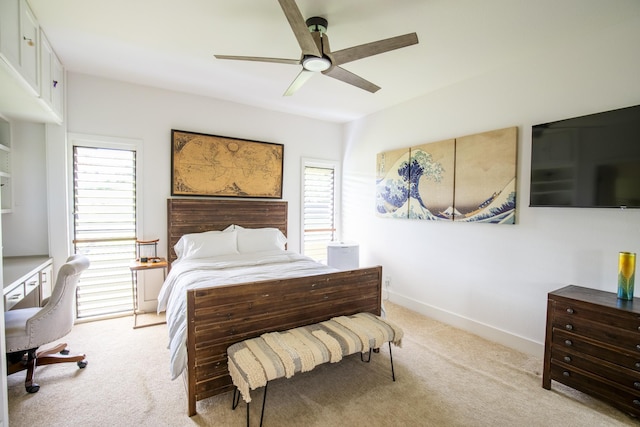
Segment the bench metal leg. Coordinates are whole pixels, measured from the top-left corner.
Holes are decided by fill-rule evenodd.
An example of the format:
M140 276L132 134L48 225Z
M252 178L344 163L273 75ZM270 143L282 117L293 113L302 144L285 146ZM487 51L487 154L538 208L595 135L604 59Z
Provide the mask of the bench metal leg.
M264 415L266 400L267 393L268 381L265 385L264 389L263 402L262 406L260 423L260 427L262 427Z
M389 340L388 345L389 345L390 359L391 368L392 376L393 381L395 382L395 375L393 363L392 351L391 347L391 343ZM368 357L366 360L364 357L364 353L361 353L361 361L367 363L371 362L372 349L370 348L368 353ZM375 352L379 352L379 349L378 351Z
M241 395L237 387L234 387L234 391L232 399L232 410L236 409L239 403L240 397ZM260 423L260 427L262 427L263 422L267 391L268 381L265 385L264 390L263 400L261 414ZM250 403L246 403L246 417L247 427L251 426L250 425Z
M391 342L389 342L388 345L389 345L390 357L390 361L392 374L392 378L395 383L395 377L393 361L392 354L391 346Z
M237 387L234 387L234 391L232 399L232 410L235 410L237 407L239 403L240 395L240 393Z

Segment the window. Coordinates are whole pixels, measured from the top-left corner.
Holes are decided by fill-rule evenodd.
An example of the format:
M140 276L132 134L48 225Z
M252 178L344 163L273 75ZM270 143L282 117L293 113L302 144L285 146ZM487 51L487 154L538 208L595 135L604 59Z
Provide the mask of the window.
M303 225L302 242L302 253L320 262L327 262L327 245L336 239L337 233L336 219L337 167L336 162L318 161L303 158L302 221Z
M135 242L137 234L137 190L136 186L137 152L135 148L127 147L113 147L108 144L91 144L92 141L75 140L72 148L73 158L73 242L74 252L86 255L92 264L80 279L77 290L77 318L84 318L131 312L133 306L131 276L129 264L136 255Z

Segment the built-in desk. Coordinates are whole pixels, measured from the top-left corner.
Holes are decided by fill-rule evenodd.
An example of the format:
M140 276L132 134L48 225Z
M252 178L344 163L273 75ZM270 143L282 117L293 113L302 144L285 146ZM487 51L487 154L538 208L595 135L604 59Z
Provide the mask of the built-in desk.
M43 301L50 296L53 285L52 272L52 258L45 255L39 256L30 256L8 257L3 258L3 287L4 305L5 311L15 308L34 307L41 306Z

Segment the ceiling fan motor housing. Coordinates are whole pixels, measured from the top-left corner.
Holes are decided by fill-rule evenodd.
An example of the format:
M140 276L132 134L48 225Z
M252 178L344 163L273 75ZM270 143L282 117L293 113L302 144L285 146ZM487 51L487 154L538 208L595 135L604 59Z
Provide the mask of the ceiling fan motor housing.
M322 34L326 33L328 26L328 22L325 18L319 17L311 17L305 21L307 26L311 32L319 32Z

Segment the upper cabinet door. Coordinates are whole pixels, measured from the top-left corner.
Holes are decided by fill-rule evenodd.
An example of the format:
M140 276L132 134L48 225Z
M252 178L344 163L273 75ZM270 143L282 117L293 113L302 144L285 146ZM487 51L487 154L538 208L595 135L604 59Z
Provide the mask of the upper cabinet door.
M63 115L63 101L64 91L63 86L64 70L62 65L52 48L44 32L40 32L40 64L41 68L40 77L40 85L41 89L40 96L49 108L56 114L60 121L62 121Z
M59 118L62 122L64 118L64 106L65 84L65 74L63 65L55 53L53 51L52 58L52 66L51 64L52 72L52 105L53 111Z
M52 89L53 85L52 80L53 80L52 71L52 59L54 55L53 50L45 34L41 31L40 36L40 61L41 71L40 76L41 80L40 85L40 97L44 100L46 104L52 108L53 99L52 98L53 93Z
M0 3L0 54L16 69L20 67L20 14L19 1L15 0L7 1L2 0Z
M38 96L40 93L39 68L39 25L26 0L20 0L20 27L21 31L20 38L20 71L22 76L33 89Z

